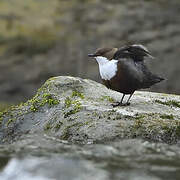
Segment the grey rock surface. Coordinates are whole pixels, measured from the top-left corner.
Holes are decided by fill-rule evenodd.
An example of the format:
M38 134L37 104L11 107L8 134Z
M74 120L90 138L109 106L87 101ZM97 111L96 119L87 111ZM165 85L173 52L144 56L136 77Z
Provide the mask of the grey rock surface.
M77 143L82 143L105 142L118 140L122 138L141 138L156 141L170 143L178 143L180 136L180 96L174 95L137 91L131 100L131 105L127 106L112 108L112 102L120 101L122 94L108 89L103 85L91 80L65 76L60 76L49 79L38 91L35 97L25 103L18 106L12 107L10 109L0 113L1 126L0 127L0 143L9 143L19 139L22 136L33 133L46 133L54 137L58 137L59 139Z
M19 141L12 144L0 145L0 160L1 164L0 169L0 179L7 180L11 179L16 180L26 179L27 180L48 180L50 179L57 180L61 179L66 180L85 180L83 179L92 180L92 179L99 180L111 180L124 179L133 180L137 179L154 180L165 180L179 179L180 172L179 168L180 164L179 157L180 156L179 145L170 145L163 143L156 143L138 139L127 139L110 142L99 144L74 144L46 135L37 133L35 134L30 134L21 138Z

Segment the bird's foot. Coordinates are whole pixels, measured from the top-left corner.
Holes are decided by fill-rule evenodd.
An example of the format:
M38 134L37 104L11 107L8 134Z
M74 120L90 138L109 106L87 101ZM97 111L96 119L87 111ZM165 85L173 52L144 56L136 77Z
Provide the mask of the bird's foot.
M123 105L121 104L123 103L117 102L112 104L110 104L114 107L112 108L119 106Z
M126 105L124 106L129 106L130 104L130 102L128 102L124 104Z
M117 102L113 104L112 103L113 108L119 106L129 106L130 105L129 101L128 103Z

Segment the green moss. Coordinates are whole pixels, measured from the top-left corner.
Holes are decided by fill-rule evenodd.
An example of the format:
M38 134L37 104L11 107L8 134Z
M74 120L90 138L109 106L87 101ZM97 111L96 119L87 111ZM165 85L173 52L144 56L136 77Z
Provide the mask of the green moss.
M4 114L4 112L0 112L0 118L2 118Z
M59 101L50 94L46 93L45 94L44 93L42 97L43 97L41 104L39 105L41 106L45 106L43 105L47 104L51 107L55 105L59 104Z
M10 112L14 109L15 109L16 106L12 106L7 108L1 112L0 113L0 125L1 125L3 120L6 115L9 115L12 119L13 116Z
M87 121L82 124L82 125L86 125L86 126L92 123L93 120L91 119Z
M77 100L73 102L74 106L74 110L77 112L79 112L82 108L81 103Z
M61 139L65 140L69 140L68 139L70 136L69 132L69 128L68 127L64 129L63 132L63 136L62 134Z
M64 113L64 118L65 118L80 111L82 109L81 102L78 100L76 99L75 101L74 98L80 97L78 98L84 99L84 95L81 93L77 91L73 91L71 96L67 97L66 97L65 101L64 105L65 103L65 107L66 109L71 108L65 112Z
M30 100L29 101L30 105L30 109L33 113L34 112L38 111L39 105L39 100L35 98L34 98Z
M50 94L48 93L44 93L41 98L40 95L37 95L33 98L27 102L28 103L24 105L30 105L30 111L35 112L39 110L39 108L47 104L50 108L51 107L55 105L59 104L59 101Z
M15 121L15 118L11 118L7 121L6 125L9 126L9 124L10 124Z
M71 105L72 109L68 110L70 111L64 112L64 118L65 118L80 111L82 108L81 103L77 100L73 101L72 100L70 105L69 103L68 106L69 108ZM67 105L66 106L67 108Z
M133 137L138 137L138 136L146 138L153 140L154 139L155 140L169 142L175 141L178 138L180 138L180 120L171 114L170 115L164 114L154 113L150 113L152 114L137 114L135 118L133 118L131 119L135 121L134 122L130 127L130 135Z
M57 98L53 95L49 93L45 93L51 88L51 81L49 80L39 89L38 90L37 94L30 100L24 103L20 103L19 105L7 107L7 108L0 112L0 126L5 118L6 117L9 119L7 123L5 124L9 125L12 121L14 121L20 116L21 116L26 113L32 112L36 112L42 107L45 105L48 105L50 109L52 106L59 104L59 102Z
M136 114L135 119L139 120L144 118L146 116L143 114Z
M109 101L111 103L115 102L115 101L112 97L108 96L103 96L99 99L103 101L105 100Z
M180 137L180 121L175 120L175 125L176 123L175 128L176 126L175 131L178 137Z
M174 116L172 114L168 115L169 114L164 114L159 116L161 117L159 118L166 119L174 119Z
M70 125L65 127L62 131L63 131L63 136L62 134L61 139L66 140L68 140L72 133L70 133L70 129L74 127L75 128L78 130L82 125L83 127L83 123L77 122L74 123Z
M17 116L20 116L24 114L22 113L24 112L20 111L16 113L19 115Z
M66 97L65 102L65 107L68 108L72 105L72 100L68 97Z
M13 120L14 122L16 118L17 119L18 116L21 116L26 113L32 112L36 112L42 107L45 105L48 105L50 109L52 106L59 104L58 98L57 100L52 94L48 93L43 93L43 91L47 91L47 90L46 86L43 86L43 87L39 89L37 94L30 100L24 103L22 103L16 106L11 106L5 109L4 111L0 112L0 125L1 125L3 120L5 116L10 117L7 123L8 126Z
M59 130L63 123L59 121L55 126L55 128L54 126L55 130Z
M51 129L52 127L50 122L47 122L45 126L44 125L44 130L47 131Z
M76 91L73 91L71 97L81 97L79 98L84 99L84 95L80 92Z
M167 101L155 100L156 103L163 104L164 105L176 107L180 108L180 102L173 100Z
M142 127L142 126L144 122L144 120L142 119L136 119L134 123L134 128L137 129L141 127Z
M4 118L0 117L0 126L2 123L3 119Z

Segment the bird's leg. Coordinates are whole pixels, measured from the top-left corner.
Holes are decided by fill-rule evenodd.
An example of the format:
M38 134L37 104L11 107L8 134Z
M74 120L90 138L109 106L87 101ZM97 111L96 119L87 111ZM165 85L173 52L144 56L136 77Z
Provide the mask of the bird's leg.
M129 102L134 92L131 94L130 95L126 103L126 105L130 105L130 102Z
M123 100L125 96L125 95L124 93L121 99L120 104L123 104Z
M125 94L123 94L123 95L120 102L118 102L114 104L111 105L114 107L125 105L123 103L123 100L125 96Z
M130 105L130 102L129 102L134 92L133 93L132 92L128 98L128 99L126 103L123 103L123 100L125 96L125 94L123 94L123 95L120 102L117 103L112 105L113 107L122 106L126 106Z

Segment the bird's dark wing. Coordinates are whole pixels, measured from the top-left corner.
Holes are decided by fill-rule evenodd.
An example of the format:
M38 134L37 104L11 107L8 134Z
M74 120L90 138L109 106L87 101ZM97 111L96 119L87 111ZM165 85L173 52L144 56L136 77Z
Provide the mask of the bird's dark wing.
M149 88L151 86L164 80L164 78L160 77L159 76L152 73L143 62L139 62L136 64L137 68L137 69L141 70L143 73L143 79L142 88Z
M154 84L155 84L163 80L165 80L164 79L156 75L152 74L149 70L145 65L143 61L134 62L131 58L125 58L123 59L119 59L118 64L118 69L119 77L121 77L121 81L127 86L127 89L135 89L133 90L148 88Z
M144 80L144 74L142 70L138 68L137 68L136 64L132 58L120 58L118 61L117 66L118 64L118 69L117 73L121 80L121 85L125 87L123 88L126 89L130 91L132 90L133 91L141 88L142 84Z
M150 53L145 46L141 45L137 45L135 44L133 45L128 45L118 49L118 50L115 54L113 58L113 59L126 58L131 58L135 61L143 61L144 59L144 57L149 57L153 58Z

